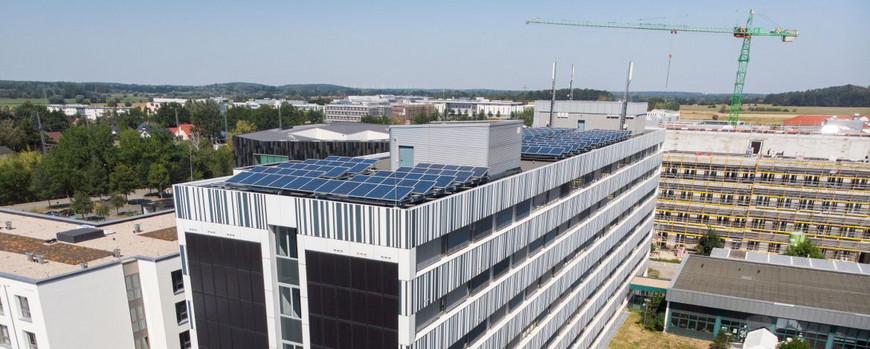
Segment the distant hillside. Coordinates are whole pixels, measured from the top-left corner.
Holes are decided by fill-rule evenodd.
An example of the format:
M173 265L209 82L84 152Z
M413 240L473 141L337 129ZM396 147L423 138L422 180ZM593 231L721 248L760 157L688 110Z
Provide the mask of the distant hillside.
M82 100L87 99L94 103L102 103L111 95L130 95L136 97L159 97L198 98L218 96L228 97L237 100L245 100L253 98L285 98L344 97L350 95L382 94L413 95L440 97L486 97L492 99L507 99L524 102L550 98L550 90L517 91L513 90L472 89L464 90L436 89L365 89L326 84L292 84L276 86L242 82L223 83L199 86L159 85L149 85L89 82L84 83L70 82L0 81L0 98L26 99L33 98L49 98L49 100L70 99ZM574 99L612 100L612 95L607 91L588 89L574 89ZM567 99L568 95L567 89L557 90L557 99Z
M767 95L764 99L764 103L776 105L793 106L811 106L834 107L870 107L870 87L866 87L850 85L832 87L795 92L790 92Z

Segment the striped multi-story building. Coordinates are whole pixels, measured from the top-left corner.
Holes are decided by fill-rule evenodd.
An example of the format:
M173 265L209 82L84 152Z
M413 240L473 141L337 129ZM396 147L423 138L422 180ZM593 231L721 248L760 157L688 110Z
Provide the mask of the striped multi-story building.
M870 164L866 160L870 152L870 139L862 137L760 133L741 133L669 130L662 167L662 177L656 219L659 243L666 247L683 246L692 248L706 231L715 231L726 240L725 248L774 253L785 252L791 233L802 233L824 252L826 258L870 263Z
M243 185L226 178L175 185L177 224L184 263L184 280L191 285L188 298L192 303L192 343L199 348L242 347L265 348L458 348L467 347L582 348L606 346L627 299L629 279L644 272L650 245L664 131L651 131L555 162L525 161L520 158L521 122L505 121L400 126L391 128L391 157L378 160L369 174L421 163L487 167L489 175L472 184L403 203L370 202L337 196ZM255 172L232 178L254 178ZM281 172L255 167L252 171Z

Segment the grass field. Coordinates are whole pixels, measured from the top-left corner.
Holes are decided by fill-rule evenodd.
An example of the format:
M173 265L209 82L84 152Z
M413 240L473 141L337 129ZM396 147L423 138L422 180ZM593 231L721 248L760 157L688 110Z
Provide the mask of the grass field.
M44 105L48 104L47 99L41 98L34 98L26 99L16 98L18 99L0 97L0 107L8 107L13 108L29 101L30 103ZM129 96L125 97L122 95L113 95L109 98L117 97L120 101L119 106L123 106L125 102L131 102L133 107L139 107L144 108L148 101L148 97L141 97ZM76 104L75 99L65 99L65 104ZM91 103L95 106L105 106L105 103Z
M787 109L788 111L778 111L774 112L768 111L751 111L745 110L740 113L739 119L751 125L780 125L783 120L800 115L850 115L857 113L864 115L870 114L870 107L859 107L855 108L845 107L808 107L786 106L776 106L761 104L752 104L748 105L744 105L744 109L751 107L761 107ZM681 120L713 120L713 115L718 115L718 120L727 120L728 116L728 112L720 113L720 109L724 106L727 111L728 105L718 105L713 108L703 105L680 105L680 116Z
M620 328L612 341L607 348L612 349L656 348L683 349L704 349L708 348L711 342L659 332L649 331L642 332L639 324L640 320L640 315L635 312L631 312L629 316Z

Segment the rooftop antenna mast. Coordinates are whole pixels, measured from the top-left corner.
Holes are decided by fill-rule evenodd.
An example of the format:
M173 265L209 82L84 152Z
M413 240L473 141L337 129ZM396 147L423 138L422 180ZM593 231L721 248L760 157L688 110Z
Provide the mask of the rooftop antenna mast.
M574 64L572 64L571 69L571 77L569 85L569 96L568 94L569 101L573 101L573 84L575 73L575 69Z
M556 96L556 88L555 90L556 82L556 63L554 60L552 70L552 86L551 88L552 94L550 106L550 111L548 127L553 127L554 121L554 111Z
M623 106L622 111L619 118L619 130L625 130L625 121L627 113L628 101L628 96L629 86L632 79L634 67L632 62L630 61L628 70L627 74L627 78L624 95L623 102Z

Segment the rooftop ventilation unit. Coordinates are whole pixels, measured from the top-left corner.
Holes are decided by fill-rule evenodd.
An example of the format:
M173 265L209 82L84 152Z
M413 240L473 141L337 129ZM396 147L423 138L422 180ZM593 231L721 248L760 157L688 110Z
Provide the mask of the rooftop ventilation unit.
M83 262L79 263L79 266L83 269L89 268L88 267L88 263L86 262Z
M57 239L60 241L70 243L76 243L90 240L99 238L104 236L103 230L94 228L79 228L71 230L57 233Z
M5 226L7 230L11 230L13 229L12 224L12 222L10 221L5 221Z
M28 252L25 252L26 257L28 261L33 261L33 258L34 252L30 251L26 251Z
M113 252L113 256L116 258L120 258L121 256L121 250L119 249L114 249Z
M35 261L40 264L45 264L46 262L46 261L43 254L36 254L35 257Z

